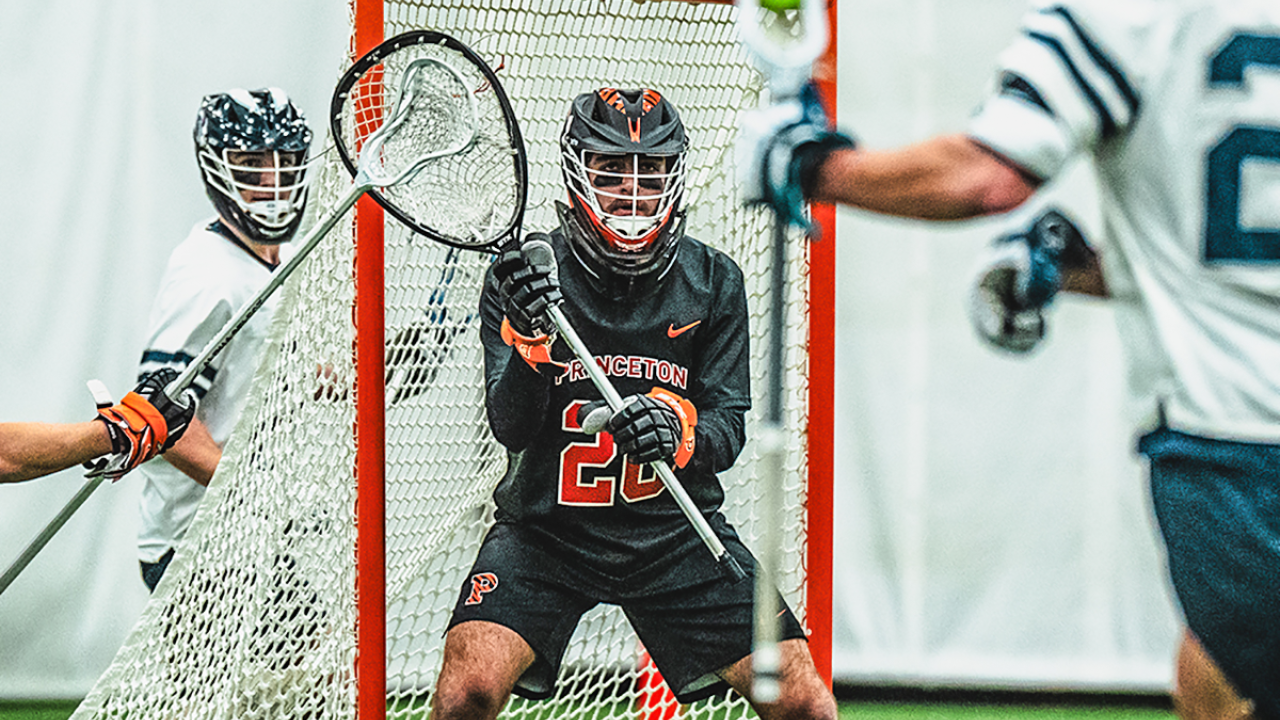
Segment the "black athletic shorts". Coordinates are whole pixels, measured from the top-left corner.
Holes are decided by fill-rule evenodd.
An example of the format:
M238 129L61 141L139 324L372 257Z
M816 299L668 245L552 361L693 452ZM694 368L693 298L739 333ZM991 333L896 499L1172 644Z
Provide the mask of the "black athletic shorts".
M493 525L461 590L449 627L471 620L485 620L508 627L519 634L536 652L536 661L517 682L515 693L536 700L552 695L566 647L582 615L601 602L620 606L679 702L686 703L725 691L726 684L714 673L751 654L755 559L732 531L718 533L726 547L748 573L748 579L736 583L726 578L700 540L690 532L692 541L654 563L618 579L591 570L557 549L557 542L540 533L508 522ZM785 602L781 639L805 638L804 632Z

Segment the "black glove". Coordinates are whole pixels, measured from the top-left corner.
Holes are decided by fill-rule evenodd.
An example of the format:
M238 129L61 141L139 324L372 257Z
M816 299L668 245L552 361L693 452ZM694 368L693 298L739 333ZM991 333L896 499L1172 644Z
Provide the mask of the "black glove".
M172 447L185 431L194 416L196 405L194 393L187 389L178 401L170 400L163 391L166 386L178 377L178 373L169 367L144 375L135 389L126 395L120 403L109 407L100 407L97 419L106 424L112 443L112 455L87 464L90 477L105 475L115 481L144 462Z
M623 408L610 416L602 428L611 433L619 450L633 463L640 464L656 461L672 462L680 446L682 435L682 425L675 411L665 403L645 395L633 395L623 399ZM592 412L602 407L607 408L603 401L597 401L581 407L578 418L586 431L589 427L598 429L598 421L592 422L587 419Z
M172 400L162 391L177 378L180 373L170 368L164 368L144 375L133 391L147 401L161 413L165 420L167 428L167 436L160 450L161 454L171 448L185 432L195 414L197 403L194 391L186 388L177 400Z
M504 312L513 331L526 338L535 338L551 334L555 328L546 313L548 306L561 302L562 296L555 265L550 263L529 262L518 248L503 252L496 261L494 268L494 277L498 284L500 299ZM544 234L529 234L529 239L534 239Z

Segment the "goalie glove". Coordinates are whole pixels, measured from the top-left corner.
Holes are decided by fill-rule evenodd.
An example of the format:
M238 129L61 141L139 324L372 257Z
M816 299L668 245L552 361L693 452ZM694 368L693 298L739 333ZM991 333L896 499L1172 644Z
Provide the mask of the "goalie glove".
M773 207L780 220L810 230L811 224L805 212L805 199L811 192L821 165L834 150L857 146L852 138L832 128L813 82L803 85L799 95L763 108L748 110L743 114L736 148L738 179L745 205L767 204Z
M498 284L500 300L507 320L514 331L521 336L532 338L553 334L554 327L546 312L549 307L560 302L562 297L555 263L531 261L518 248L502 252L495 263L494 276ZM530 233L528 240L546 238L544 233Z
M1025 354L1037 346L1046 334L1044 312L1062 287L1065 270L1084 266L1092 251L1074 224L1057 210L1048 210L1036 219L1027 231L998 237L981 261L969 304L969 316L976 333L993 347L1016 354Z
M613 413L604 401L596 401L583 406L579 411L579 423L585 433L592 434L605 430L612 434L618 449L634 463L640 464L658 461L670 462L680 469L687 465L695 449L696 410L690 401L661 388L653 388L647 395L633 395L623 399L623 408Z
M112 444L112 454L86 463L88 477L105 476L115 481L142 463L167 450L182 436L194 416L196 405L194 392L185 390L180 402L170 400L164 393L164 388L178 377L178 373L169 367L144 375L140 383L117 404L111 405L104 388L97 380L90 383L99 406L99 414L95 419L103 422L107 428Z

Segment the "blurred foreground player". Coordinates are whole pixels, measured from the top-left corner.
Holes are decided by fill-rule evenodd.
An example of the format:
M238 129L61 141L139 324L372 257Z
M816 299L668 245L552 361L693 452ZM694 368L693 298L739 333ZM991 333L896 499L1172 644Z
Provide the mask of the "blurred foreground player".
M1064 0L1034 3L1017 37L1001 57L995 91L964 134L943 135L888 152L863 149L830 128L813 92L744 117L739 156L740 178L748 201L804 198L921 219L959 219L1007 211L1023 203L1079 154L1090 156L1097 168L1107 234L1115 246L1102 257L1103 266L1122 264L1132 271L1146 329L1123 337L1128 355L1140 359L1153 351L1170 380L1160 391L1138 449L1149 459L1152 497L1176 593L1191 631L1179 661L1179 712L1188 717L1237 716L1250 710L1224 701L1202 661L1211 657L1259 718L1280 719L1280 472L1280 201L1280 73L1280 4L1270 0Z

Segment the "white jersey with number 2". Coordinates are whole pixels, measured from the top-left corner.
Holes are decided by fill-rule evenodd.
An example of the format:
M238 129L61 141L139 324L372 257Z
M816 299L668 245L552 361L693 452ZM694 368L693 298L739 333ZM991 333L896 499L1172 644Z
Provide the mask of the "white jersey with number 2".
M1127 349L1146 367L1164 367L1171 381L1159 390L1170 427L1204 437L1280 443L1280 0L1070 0L1039 4L1024 18L1020 35L1000 58L1000 89L973 119L969 135L1041 179L1052 178L1078 151L1091 155L1098 169L1103 213L1112 253L1131 270L1151 333L1126 335Z

